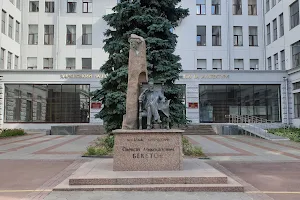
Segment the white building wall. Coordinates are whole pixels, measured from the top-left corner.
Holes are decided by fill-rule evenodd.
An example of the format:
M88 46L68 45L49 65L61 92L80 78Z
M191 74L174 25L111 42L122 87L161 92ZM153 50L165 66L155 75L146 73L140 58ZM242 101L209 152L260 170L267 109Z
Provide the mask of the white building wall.
M22 69L27 69L27 57L37 57L37 69L43 69L43 58L53 58L54 67L53 68L57 70L62 70L66 69L66 57L76 58L76 70L82 70L82 63L81 58L92 58L92 69L99 69L105 62L107 58L107 54L104 52L103 47L104 32L107 28L107 24L102 18L116 3L116 1L93 1L93 13L82 13L82 1L77 1L77 13L67 13L67 5L66 1L55 0L55 13L45 13L45 0L40 0L40 9L38 13L27 12L23 12L24 23L23 24L23 35L22 52L23 57L22 62ZM92 25L93 29L92 36L92 45L82 45L82 24ZM28 45L28 34L29 24L38 24L38 45ZM44 25L54 25L54 45L44 45ZM76 25L76 45L66 45L66 25ZM23 8L25 11L29 10L29 0L25 0Z
M278 0L277 0L277 4L272 8L270 0L270 9L265 15L265 26L270 23L271 31L271 44L267 45L266 48L266 59L271 56L272 60L272 69L274 69L274 54L278 53L279 57L279 61L280 64L281 63L280 55L280 51L285 50L285 68L288 70L292 68L292 58L291 45L296 42L300 40L300 25L297 26L292 29L290 29L290 5L296 0L282 0L278 2ZM279 16L282 12L283 13L284 23L284 36L280 37L279 36L279 30L280 26L279 21ZM276 18L277 18L278 34L278 39L275 41L273 41L273 25L272 21ZM279 65L281 70L281 65L279 64Z
M2 24L2 11L3 9L6 13L5 34L2 33L2 30L0 26L0 44L1 48L5 49L4 60L4 69L7 69L7 58L8 52L12 52L12 68L14 68L15 63L15 55L19 57L20 57L20 43L15 41L16 22L17 20L20 24L20 42L21 40L21 26L22 22L21 17L21 12L16 6L16 0L14 0L14 4L12 4L10 0L0 0L0 9L1 7L0 13L1 11L0 17L1 21L0 21ZM9 20L9 16L13 16L13 22L12 37L11 39L8 35ZM20 58L19 61L20 63Z
M211 1L206 1L206 15L196 15L196 1L183 0L181 4L183 8L189 8L190 15L181 22L180 26L175 29L175 32L178 36L178 43L176 53L180 55L182 60L181 62L184 70L193 70L197 69L197 64L196 66L197 59L207 59L207 69L212 70L212 59L222 59L222 70L230 70L234 69L234 59L244 59L244 69L249 71L250 59L259 59L259 70L265 70L264 61L264 55L263 28L261 24L263 17L261 0L257 0L257 16L248 15L248 1L242 0L242 15L233 15L232 6L232 0L225 1L221 1L221 15L211 15ZM235 47L233 44L233 26L243 26L243 46ZM222 46L212 46L212 26L221 26L222 42ZM197 26L206 26L206 46L197 46L196 40L197 30ZM249 26L257 26L258 32L258 47L249 47Z

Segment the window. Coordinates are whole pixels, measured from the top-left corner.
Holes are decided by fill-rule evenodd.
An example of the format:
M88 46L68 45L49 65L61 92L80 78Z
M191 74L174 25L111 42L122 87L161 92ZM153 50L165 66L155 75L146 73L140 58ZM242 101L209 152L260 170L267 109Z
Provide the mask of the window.
M19 67L18 68L19 64L19 57L15 55L15 59L14 64L15 67L13 68L18 69Z
M270 24L268 24L266 28L267 28L267 44L268 46L271 42L270 28Z
M243 59L234 59L234 69L237 70L243 70L244 68L244 64Z
M66 69L68 69L72 70L76 68L76 65L75 58L66 58Z
M1 61L0 65L0 69L4 69L4 61L5 53L5 49L1 48L1 59L0 63Z
M300 118L300 93L296 93L292 94L294 95L294 112L295 116L293 117L298 118Z
M293 44L292 45L292 68L296 68L300 67L300 39L299 41Z
M290 29L291 29L298 25L299 23L299 2L298 0L296 1L292 4L290 6Z
M8 36L11 38L13 38L13 17L9 15L9 23L8 32Z
M258 70L259 68L259 59L250 59L250 70Z
M197 26L197 46L206 46L206 26Z
M20 22L16 21L15 37L15 41L19 43L20 39Z
M277 36L277 19L274 19L273 22L273 41L276 41L278 37Z
M206 59L197 59L197 70L206 70L207 66L207 64Z
M92 69L92 58L82 58L82 69Z
M196 11L197 15L205 15L206 13L206 0L196 0L196 5L197 13Z
M44 58L43 61L43 69L53 69L53 58Z
M7 64L7 69L12 69L12 53L8 51Z
M82 39L82 45L92 45L92 25L82 25L82 34L83 32Z
M242 115L255 116L261 118L267 119L275 122L280 122L281 118L281 85L279 84L270 84L266 85L260 84L222 84L211 84L209 85L202 83L199 86L199 104L202 106L199 106L199 121L202 123L227 123L228 121L225 115Z
M29 4L29 12L39 12L39 1L30 1Z
M27 60L27 69L37 69L37 57L28 57Z
M212 6L211 4L212 8L211 6L212 11L212 15L220 15L221 13L221 0L212 0Z
M38 120L42 120L42 104L41 100L42 102L42 98L43 97L39 96L37 98L37 104L36 119Z
M5 106L4 110L5 116L5 122L12 122L35 123L89 123L90 105L90 85L86 84L82 85L68 84L44 84L46 85L38 84L5 84Z
M257 27L255 26L249 26L249 46L258 46L258 40L257 31Z
M280 33L279 31L279 37L282 37L284 34L284 24L283 13L279 15L280 31L279 29Z
M6 34L6 13L3 9L2 12L2 25L1 29L3 34Z
M46 1L45 4L45 12L48 13L54 13L55 8L55 4L54 1Z
M284 70L285 70L285 52L283 49L280 53L281 61L281 69Z
M93 9L92 11L93 5L92 1L94 0L83 0L83 13L92 13Z
M222 68L222 59L213 59L212 65L212 69L215 70L221 70Z
M70 13L76 13L77 2L74 0L68 0L67 5L67 12Z
M212 46L221 46L222 43L221 38L221 26L213 26L212 29Z
M53 45L54 43L54 25L45 25L44 28L44 44L47 45Z
M270 4L269 0L266 0L266 11L267 13L270 9Z
M66 42L67 45L76 45L76 25L67 25L67 29Z
M233 0L233 15L242 15L242 0Z
M29 25L29 31L28 44L31 45L37 45L38 43L38 25Z
M272 6L273 8L276 4L276 1L278 0L272 0Z
M242 26L235 26L233 27L234 37L234 46L243 46L243 35Z
M278 53L274 54L274 62L275 70L279 70L279 63L278 58L278 54L276 54Z
M271 57L268 57L267 60L268 70L272 70L272 66Z
M16 0L16 6L20 11L20 6L21 8L20 4L20 0Z
M300 82L297 82L293 83L293 90L295 90L300 89Z
M257 0L248 0L248 15L257 15Z

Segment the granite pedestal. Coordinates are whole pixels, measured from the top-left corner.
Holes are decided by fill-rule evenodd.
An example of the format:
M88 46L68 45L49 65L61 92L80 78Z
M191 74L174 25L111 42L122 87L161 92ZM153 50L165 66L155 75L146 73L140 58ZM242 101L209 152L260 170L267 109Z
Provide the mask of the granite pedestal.
M183 158L182 145L182 136L183 130L172 129L168 130L161 129L145 130L127 130L122 129L113 131L115 135L114 155L113 162L113 171L171 171L182 170L183 166L182 162Z

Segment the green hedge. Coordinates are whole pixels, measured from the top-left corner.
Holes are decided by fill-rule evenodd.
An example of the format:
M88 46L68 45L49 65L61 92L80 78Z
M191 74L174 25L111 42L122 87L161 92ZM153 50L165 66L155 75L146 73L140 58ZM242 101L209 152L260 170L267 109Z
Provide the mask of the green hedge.
M296 128L290 127L292 128L284 128L272 129L268 129L268 132L276 135L286 137L293 141L298 142L300 142L300 128Z
M0 134L0 138L8 137L19 136L25 135L27 133L22 129L4 129Z

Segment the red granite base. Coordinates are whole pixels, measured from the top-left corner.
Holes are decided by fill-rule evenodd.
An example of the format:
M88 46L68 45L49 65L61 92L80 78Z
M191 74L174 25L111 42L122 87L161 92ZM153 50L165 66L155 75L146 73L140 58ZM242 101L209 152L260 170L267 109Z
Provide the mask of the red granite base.
M182 170L182 162L183 158L182 147L182 136L183 130L178 130L174 129L168 130L161 129L145 130L122 130L124 129L112 131L115 135L114 155L113 164L113 170L116 171L175 171Z

